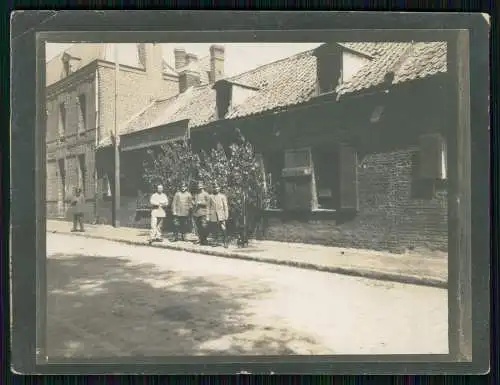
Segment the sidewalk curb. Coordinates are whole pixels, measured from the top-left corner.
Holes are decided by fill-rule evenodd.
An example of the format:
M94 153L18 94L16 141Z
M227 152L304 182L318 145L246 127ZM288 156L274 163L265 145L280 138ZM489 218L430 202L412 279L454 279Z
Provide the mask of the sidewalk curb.
M236 259L282 265L306 269L359 277L383 281L386 281L447 289L448 287L448 282L442 279L408 274L400 274L367 269L338 267L319 265L311 263L256 257L246 254L223 250L217 250L194 247L188 247L175 244L154 244L149 245L144 242L132 240L117 239L85 233L69 233L64 231L52 230L48 230L48 232L87 238L100 239L132 245L144 246L196 253L232 259Z

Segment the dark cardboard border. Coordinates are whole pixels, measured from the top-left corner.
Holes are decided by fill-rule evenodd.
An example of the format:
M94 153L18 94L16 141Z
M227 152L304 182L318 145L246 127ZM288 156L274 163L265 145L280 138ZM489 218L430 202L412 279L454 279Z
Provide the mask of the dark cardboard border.
M11 20L12 44L12 145L11 150L13 302L12 369L19 373L86 374L90 373L203 374L267 373L326 374L479 374L489 371L489 245L484 238L489 234L488 179L489 144L488 87L489 24L482 14L448 14L344 12L307 12L163 11L24 11L13 14ZM152 41L199 42L250 41L413 40L430 41L447 40L459 51L457 40L467 40L468 35L470 54L465 62L470 63L470 142L457 148L460 153L471 150L471 163L464 164L456 170L472 170L461 174L466 185L459 186L462 199L456 209L462 213L456 227L450 230L451 250L459 250L460 258L450 254L449 264L450 294L450 349L455 351L449 356L434 355L271 357L164 357L149 360L135 359L86 362L71 360L56 362L44 360L45 300L45 172L44 107L44 83L44 41ZM472 176L470 224L463 204L468 196L466 184ZM467 315L463 311L472 313L472 332L461 337ZM468 124L460 120L463 110L456 105L458 127L467 134ZM466 358L472 340L472 362L454 362ZM462 302L456 301L458 289L466 293ZM457 89L456 98L469 98ZM462 280L469 275L472 281L472 287ZM472 299L466 299L472 288ZM472 248L467 252L467 239Z

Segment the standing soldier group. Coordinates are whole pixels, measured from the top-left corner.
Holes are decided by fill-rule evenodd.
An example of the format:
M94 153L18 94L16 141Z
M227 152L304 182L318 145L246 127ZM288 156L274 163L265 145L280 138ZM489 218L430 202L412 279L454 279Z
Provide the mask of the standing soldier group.
M202 182L197 183L197 192L192 196L185 183L181 184L179 189L175 194L172 203L172 210L175 241L183 240L184 242L186 233L190 232L192 227L191 219L193 219L197 234L201 245L208 245L207 237L211 233L218 234L222 233L224 246L228 248L227 221L229 217L229 211L227 197L220 190L219 186L214 185L214 194L208 194ZM159 185L156 192L151 196L150 203L152 207L151 216L151 234L149 242L162 241L161 231L166 213L166 209L168 205L168 199L163 192L163 187Z

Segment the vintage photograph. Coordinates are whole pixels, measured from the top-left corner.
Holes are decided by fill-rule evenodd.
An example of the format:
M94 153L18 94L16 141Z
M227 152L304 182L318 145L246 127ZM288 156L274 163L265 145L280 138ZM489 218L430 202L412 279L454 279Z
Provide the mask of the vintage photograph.
M449 354L448 333L448 241L447 146L452 118L448 108L450 89L446 42L364 42L322 41L315 43L46 43L46 78L47 356L53 358L152 356Z

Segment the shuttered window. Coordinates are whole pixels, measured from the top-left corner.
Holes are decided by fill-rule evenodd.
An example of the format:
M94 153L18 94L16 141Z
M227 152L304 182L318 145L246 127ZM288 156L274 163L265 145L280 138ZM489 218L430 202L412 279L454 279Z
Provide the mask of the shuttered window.
M357 154L354 148L346 145L339 145L312 149L288 150L285 154L285 166L282 173L284 185L285 209L290 210L359 210L358 185Z
M66 132L66 108L65 103L60 103L59 105L58 118L58 127L59 137L64 137Z
M58 175L57 164L55 160L47 162L47 174L46 193L46 197L47 201L58 201Z
M87 185L86 180L87 170L85 160L85 155L81 154L83 155L78 155L78 187L82 188L83 194L87 196Z
M318 207L320 209L337 209L339 204L339 160L337 148L330 146L329 147L313 149L314 173L317 195Z
M87 114L86 105L86 99L84 94L80 94L77 99L78 124L78 133L82 133L87 130L86 117L86 112Z
M435 192L434 187L434 181L430 179L425 179L421 177L421 173L420 166L421 156L420 152L417 151L412 154L411 162L412 160L412 170L411 191L411 195L412 199L422 199L429 200L433 198Z
M446 143L444 139L440 134L436 133L437 134L428 134L420 136L420 157L419 162L420 178L430 180L442 180L446 179Z
M103 197L108 198L112 196L111 183L108 174L104 174L102 180L102 186L101 184L102 189L102 193Z
M65 213L65 202L67 194L66 173L66 163L64 159L59 159L57 162L57 185L58 215L63 216Z
M340 196L339 209L346 209L359 210L358 182L357 159L357 153L353 147L345 145L341 145L339 148L339 167L340 165L339 174Z
M313 210L317 205L317 199L315 190L315 186L313 182L313 170L312 157L310 148L296 149L285 151L283 175L285 198L285 209L290 210Z

